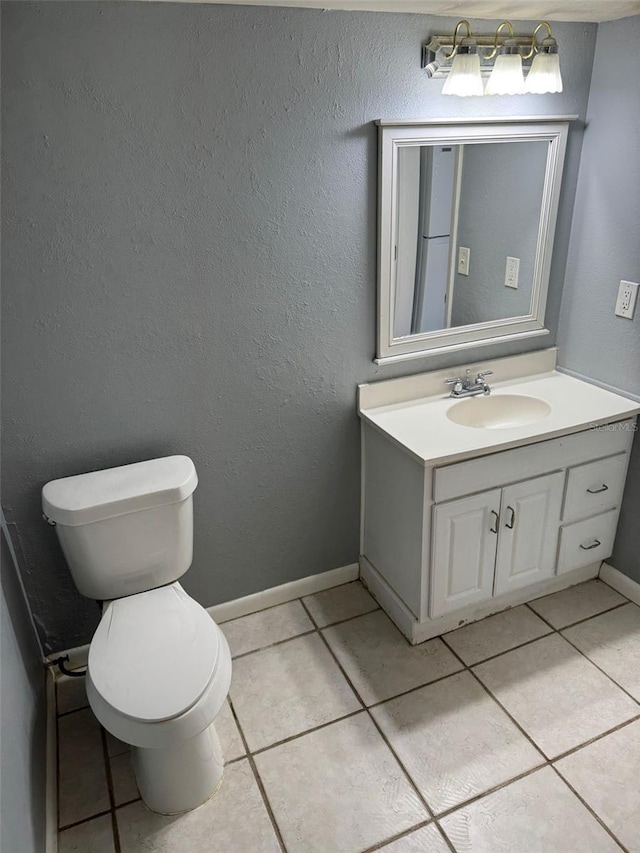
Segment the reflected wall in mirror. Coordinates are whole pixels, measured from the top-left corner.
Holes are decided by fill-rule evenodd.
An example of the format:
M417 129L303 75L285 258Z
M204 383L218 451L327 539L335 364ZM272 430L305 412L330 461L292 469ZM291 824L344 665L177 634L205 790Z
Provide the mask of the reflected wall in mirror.
M543 323L549 270L568 122L562 121L526 123L521 119L436 125L413 123L393 124L381 122L381 160L379 222L379 334L378 360L409 357L517 336L546 333Z

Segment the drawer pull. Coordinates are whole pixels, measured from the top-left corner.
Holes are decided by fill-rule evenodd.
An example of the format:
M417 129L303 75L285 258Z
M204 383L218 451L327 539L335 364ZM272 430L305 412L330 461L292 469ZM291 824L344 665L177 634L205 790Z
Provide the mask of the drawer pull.
M494 527L490 527L490 532L497 534L498 531L499 515L495 510L491 510L491 512L495 517L495 529Z
M605 484L603 484L602 487L594 490L594 489L587 488L586 492L587 491L590 494L597 494L608 490L608 486Z
M590 550L598 547L602 544L599 540L595 539L593 543L591 545L587 546L580 544L580 548L584 550Z
M510 522L508 522L504 525L509 529L513 529L515 521L515 513L514 509L510 506L508 506L507 509L510 510L511 514Z

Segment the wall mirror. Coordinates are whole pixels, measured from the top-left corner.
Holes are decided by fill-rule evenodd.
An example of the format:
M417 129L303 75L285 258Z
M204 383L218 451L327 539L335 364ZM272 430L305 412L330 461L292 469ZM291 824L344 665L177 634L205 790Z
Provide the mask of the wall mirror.
M484 119L475 121L413 122L379 121L378 300L378 362L399 360L546 333L544 321L549 274L569 121L575 116L542 119Z

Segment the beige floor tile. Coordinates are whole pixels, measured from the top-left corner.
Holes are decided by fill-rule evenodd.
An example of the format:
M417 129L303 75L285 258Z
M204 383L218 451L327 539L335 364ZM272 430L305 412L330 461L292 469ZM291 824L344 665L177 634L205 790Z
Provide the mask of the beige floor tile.
M87 708L59 718L58 722L59 776L59 825L63 827L92 816L110 808L110 804L100 727L91 711Z
M361 706L319 635L315 633L294 639L236 660L230 696L250 750L256 750L356 711Z
M450 853L450 849L437 827L433 824L429 824L391 843L380 848L379 853Z
M619 847L551 768L544 768L492 793L442 819L441 825L458 853L571 853L620 853Z
M606 584L598 580L592 580L530 602L530 606L543 618L555 628L563 628L580 620L585 619L624 603L626 599Z
M557 762L556 766L562 775L605 823L623 845L635 853L640 852L640 786L638 777L640 768L640 721L636 721Z
M314 626L299 601L293 601L224 623L220 626L228 642L233 657L283 641L309 631L313 630Z
M111 815L109 814L86 822L61 832L58 837L58 853L115 853L115 848Z
M411 647L382 610L374 612L324 630L324 634L332 649L363 700L368 705L391 698L398 694L459 670L463 667L439 638Z
M63 675L56 678L56 695L57 713L62 714L89 706L85 687L85 677L68 677Z
M463 672L375 707L371 712L435 815L441 813L544 762L544 758L531 744L470 673Z
M309 610L317 625L321 627L378 609L378 604L359 581L351 583L330 589L304 598L304 604Z
M363 712L257 755L256 764L288 853L355 853L428 819L428 814L387 746L367 714Z
M110 765L115 805L118 806L136 799L140 797L136 782L131 761L131 755L129 751L109 759Z
M244 755L246 751L228 701L225 701L222 709L215 721L215 725L225 762L232 761Z
M635 716L638 712L638 705L625 694L585 658L556 633L474 667L474 671L498 700L523 728L548 757L554 757L602 733Z
M625 606L593 618L585 622L563 631L563 635L615 680L620 685L640 702L640 607L630 602Z
M178 816L164 816L150 812L141 801L116 810L122 853L215 853L280 853L280 847L248 761L242 760L226 767L221 787L215 795L199 808Z
M523 605L491 616L458 629L445 635L445 641L461 658L469 666L547 634L552 630L542 620Z
M115 755L122 755L123 752L129 752L130 747L128 743L125 743L105 730L105 733L107 737L107 754L111 759Z

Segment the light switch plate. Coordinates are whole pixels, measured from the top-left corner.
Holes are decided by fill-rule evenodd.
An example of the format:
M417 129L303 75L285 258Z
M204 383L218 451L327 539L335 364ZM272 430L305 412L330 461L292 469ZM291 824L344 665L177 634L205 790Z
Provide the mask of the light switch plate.
M505 282L504 283L506 287L517 289L518 287L519 269L520 259L518 258L508 256L506 260Z
M458 274L467 276L469 275L470 255L470 248L460 246L458 253Z
M615 315L633 320L640 284L621 280L620 282L615 311Z

